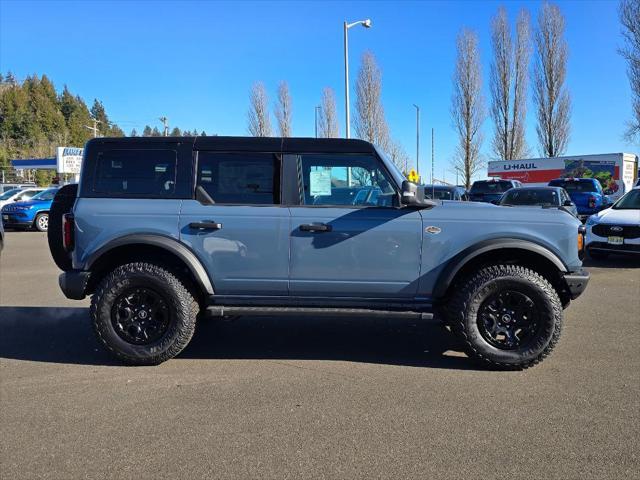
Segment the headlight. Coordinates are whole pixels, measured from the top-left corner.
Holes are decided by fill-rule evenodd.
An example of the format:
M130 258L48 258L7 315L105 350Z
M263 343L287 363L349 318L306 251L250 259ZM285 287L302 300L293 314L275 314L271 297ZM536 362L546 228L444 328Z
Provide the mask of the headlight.
M591 226L589 225L594 225L598 223L598 220L596 215L590 215L587 220L586 225Z

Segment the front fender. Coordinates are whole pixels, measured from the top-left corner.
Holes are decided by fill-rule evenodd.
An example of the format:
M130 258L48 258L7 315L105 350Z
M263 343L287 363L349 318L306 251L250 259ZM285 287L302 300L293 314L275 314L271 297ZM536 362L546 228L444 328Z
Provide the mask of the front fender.
M456 275L466 264L479 256L489 252L510 249L527 251L539 255L552 263L559 271L564 273L569 271L567 266L560 257L546 247L531 241L513 238L503 238L482 241L467 248L449 260L449 261L438 277L434 291L433 298L442 298L446 293L453 281Z

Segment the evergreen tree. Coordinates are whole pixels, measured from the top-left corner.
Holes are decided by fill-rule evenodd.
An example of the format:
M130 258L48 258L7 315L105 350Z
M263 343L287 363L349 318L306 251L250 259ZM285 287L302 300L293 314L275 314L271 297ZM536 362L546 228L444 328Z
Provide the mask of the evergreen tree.
M178 137L182 135L181 131L178 127L174 127L171 132L170 135L170 136L174 137Z
M137 137L138 135L137 131L134 127L131 131L129 136L132 137Z
M151 136L154 137L158 137L162 136L162 135L158 129L157 127L154 127L151 133Z
M150 126L149 125L145 125L142 136L144 137L148 137L152 136L152 130Z
M203 130L200 135L202 136L206 136L206 132Z

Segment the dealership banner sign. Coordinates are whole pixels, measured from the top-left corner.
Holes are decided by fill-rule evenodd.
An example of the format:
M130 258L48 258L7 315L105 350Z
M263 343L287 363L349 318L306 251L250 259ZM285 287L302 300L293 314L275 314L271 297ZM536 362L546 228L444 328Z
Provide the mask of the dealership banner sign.
M57 171L60 173L79 174L82 162L83 148L67 147L58 147L56 156L57 164Z

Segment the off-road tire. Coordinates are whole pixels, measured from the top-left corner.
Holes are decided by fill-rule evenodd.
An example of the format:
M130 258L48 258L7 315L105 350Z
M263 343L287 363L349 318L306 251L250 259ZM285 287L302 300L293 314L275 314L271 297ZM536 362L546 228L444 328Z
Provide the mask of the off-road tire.
M468 355L482 364L491 368L506 370L521 370L535 365L548 356L558 342L561 333L563 318L562 303L556 291L546 279L537 273L525 267L514 265L495 265L485 267L463 279L460 283L447 308L449 315L449 323L453 332L463 343ZM524 293L532 299L539 316L540 325L534 337L522 347L512 350L503 350L492 345L481 335L478 323L479 310L486 298L503 289L513 290Z
M134 365L157 365L178 355L188 344L194 333L199 306L193 295L176 275L161 267L153 264L139 262L119 266L100 282L92 298L90 312L94 329L99 341L117 358L127 364ZM113 325L111 313L114 303L121 294L130 288L139 286L152 289L163 297L170 310L171 319L167 330L159 340L150 344L140 345L127 342L119 336Z
M48 230L48 224L49 214L47 213L38 213L35 218L33 225L33 226L37 231L42 232L47 232ZM45 221L46 218L46 222Z
M49 224L47 234L49 248L54 261L59 268L64 271L72 270L72 266L71 255L64 249L62 229L62 218L64 214L71 212L77 196L78 184L68 184L59 189L54 198L49 211Z
M588 253L589 257L594 260L605 260L607 259L609 255L607 252L593 251L589 250Z

